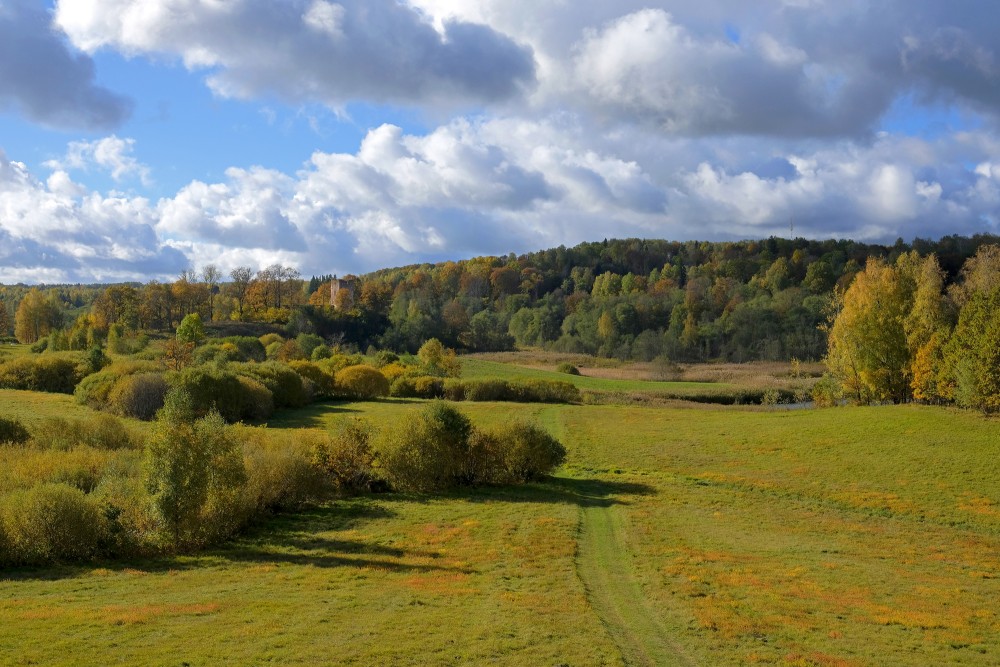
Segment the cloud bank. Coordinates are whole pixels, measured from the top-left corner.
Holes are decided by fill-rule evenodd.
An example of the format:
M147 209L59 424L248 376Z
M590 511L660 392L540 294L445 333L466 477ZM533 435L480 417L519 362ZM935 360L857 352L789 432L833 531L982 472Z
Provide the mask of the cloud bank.
M270 94L294 103L319 101L336 107L355 100L410 104L472 105L509 99L534 83L534 62L530 50L487 26L451 18L438 31L413 8L392 0L282 0L228 0L61 0L56 4L55 21L76 45L88 53L107 47L131 55L164 54L179 57L190 70L207 70L207 83L218 95L247 99Z
M877 240L1000 231L1000 59L992 29L1000 18L1000 5L919 0L849 3L826 0L780 0L763 4L729 0L530 2L523 0L340 0L58 0L51 15L26 0L0 4L0 35L23 40L34 59L60 70L47 88L26 57L2 51L0 103L37 122L113 128L129 105L94 85L92 54L104 49L133 58L180 61L219 96L286 105L323 104L338 110L354 102L400 105L426 112L431 130L418 133L376 122L356 148L343 152L317 151L294 173L254 164L233 165L216 183L197 179L154 201L137 193L97 192L84 184L90 172L110 173L117 186L145 187L156 179L157 164L140 162L126 133L74 142L40 174L5 156L0 163L0 279L97 279L165 277L188 265L293 264L305 273L361 272L396 264L535 249L615 236L717 239L796 235Z
M5 0L0 6L0 110L13 109L33 121L50 127L107 130L118 126L131 114L131 101L97 85L94 64L89 57L71 52L57 31L52 29L48 13L36 2L29 0Z

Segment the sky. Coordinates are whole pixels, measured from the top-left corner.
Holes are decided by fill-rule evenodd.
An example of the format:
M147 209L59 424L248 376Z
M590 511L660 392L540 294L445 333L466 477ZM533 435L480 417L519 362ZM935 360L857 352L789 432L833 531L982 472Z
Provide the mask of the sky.
M1000 4L973 0L642 0L144 0L0 0L0 282L46 283L169 280L189 268L290 265L306 275L361 273L391 266L533 250L617 237L716 240L793 236L883 241L1000 232L1000 59L995 35Z

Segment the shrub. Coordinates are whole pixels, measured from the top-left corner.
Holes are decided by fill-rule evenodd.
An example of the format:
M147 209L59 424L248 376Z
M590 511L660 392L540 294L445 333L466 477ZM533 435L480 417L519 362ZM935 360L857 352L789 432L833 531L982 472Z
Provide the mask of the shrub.
M502 401L552 403L572 403L581 401L580 390L570 383L561 381L539 380L509 381L497 379L484 379L482 380L446 380L443 387L443 398L455 401Z
M172 378L171 384L189 393L192 397L198 414L203 416L214 409L226 422L233 423L246 419L256 421L265 419L272 414L275 402L273 394L264 383L255 377L238 375L234 372L208 366L197 366L186 369ZM293 371L287 370L294 382L298 378Z
M271 360L276 360L280 351L282 347L282 342L274 342L269 344L265 347L266 355L266 359Z
M331 348L325 344L321 344L313 348L309 358L313 361L318 361L324 359L328 359L332 354Z
M443 402L435 402L420 412L407 414L377 434L373 444L377 458L377 470L395 490L425 492L447 489L463 482L466 474L469 439L472 429L470 420L455 408Z
M260 383L272 393L274 408L301 407L308 404L310 398L302 377L287 365L271 361L272 362L235 364L230 365L230 370L239 375L255 380Z
M324 344L323 339L318 335L310 333L301 333L296 337L295 341L305 358L310 359L315 348Z
M511 400L512 394L510 385L507 381L496 379L486 379L482 380L466 381L465 400L478 402L491 401L500 401Z
M256 422L264 421L272 415L274 410L274 401L272 393L260 381L244 376L238 376L237 378L241 386L242 400L241 420Z
M502 484L521 483L543 477L565 461L566 451L562 444L539 426L523 422L514 422L501 425L491 431L501 448L495 457L500 466L495 472L495 476L490 482Z
M458 380L446 380L443 389L445 399L458 402L466 400L466 390L467 382Z
M398 362L394 362L380 367L379 370L391 384L397 379L407 373L408 368Z
M123 422L112 415L102 414L97 414L87 419L82 421L82 443L98 449L107 450L118 450L135 448L137 443L132 434Z
M104 475L97 487L89 496L97 505L106 522L106 538L102 549L108 556L121 558L152 555L156 551L157 543L156 537L160 527L160 521L141 477L119 471Z
M92 374L82 379L73 392L77 402L88 406L94 409L106 409L109 404L109 396L115 385L122 377L143 373L160 372L161 368L157 364L144 361L127 361L125 362L116 362L97 373Z
M31 437L35 446L47 449L64 451L74 448L84 441L82 420L68 420L57 417L49 417L35 423L31 430Z
M579 376L580 372L578 368L572 364L568 362L563 362L558 364L556 368L556 372L577 376Z
M419 377L398 377L391 385L390 396L406 398L443 398L445 394L444 388L445 382L442 378L427 376Z
M83 358L81 375L85 376L97 372L110 365L111 360L104 352L100 346L92 346L86 353Z
M0 388L16 389L43 392L72 394L76 385L83 377L85 368L73 358L66 356L46 356L37 357L18 357L0 364Z
M475 430L470 439L467 473L469 483L502 485L523 483L546 475L564 461L566 452L562 444L538 426L520 422L516 422L485 430Z
M827 373L814 385L810 396L817 407L832 407L837 405L842 398L842 386L839 380L832 375Z
M428 373L442 376L459 377L461 370L461 364L456 357L454 350L447 348L436 338L431 338L422 345L418 352L418 357Z
M22 444L26 442L32 437L21 421L15 418L0 417L0 444Z
M192 343L196 346L203 341L206 335L204 325L198 313L190 313L184 317L176 331L176 336L177 340L183 343Z
M213 362L222 363L242 360L236 347L230 344L222 343L210 343L197 348L193 355L193 363L197 365L205 364Z
M391 364L399 363L399 355L387 350L382 350L374 353L374 363L375 367L382 369Z
M97 555L100 544L107 532L106 520L94 502L78 489L59 483L47 483L10 494L0 502L0 523L6 536L9 563L13 564L36 565L62 561L83 560Z
M369 421L361 419L353 419L342 422L338 430L332 435L326 434L314 437L309 444L311 464L329 478L336 488L342 492L351 493L370 490L375 480L374 468L374 453L372 447L373 428Z
M264 335L259 338L259 341L265 349L271 345L275 343L280 343L284 341L284 339L281 335L274 333L270 333Z
M335 373L348 367L363 364L365 360L359 355L332 354L329 358L322 360L321 366L328 372Z
M336 373L336 384L338 393L351 398L363 400L368 400L389 395L389 382L380 372L371 366L363 365L357 365L348 367Z
M215 409L227 423L239 421L243 411L242 386L234 373L209 366L192 366L169 378L171 386L187 392L191 396L197 415L202 417Z
M306 361L301 360L289 362L289 367L305 379L307 379L312 383L315 396L327 398L334 396L335 381L333 375L324 371L321 367L316 364Z
M244 515L247 520L268 512L296 509L320 496L324 485L321 473L311 465L305 447L275 446L264 443L252 443L244 447L247 481L243 491Z
M296 340L287 340L279 346L275 356L277 360L286 362L294 360L303 360L308 358L297 342Z
M137 448L139 443L126 424L116 417L106 414L95 414L85 419L71 420L55 417L49 417L38 422L31 428L31 435L35 445L47 449L66 451L84 444L95 449L112 451Z
M145 334L141 334L127 333L121 325L113 325L109 331L108 335L107 344L108 348L112 353L122 355L133 355L143 351L149 344L149 337Z
M538 380L526 380L511 384L515 400L523 402L558 403L570 403L579 402L581 397L579 389L571 383L562 381Z
M152 420L158 410L162 408L169 385L161 373L147 373L124 376L116 381L108 394L108 406L111 411L119 415L147 421Z
M260 362L266 360L266 352L265 347L258 338L246 336L233 336L222 339L224 343L232 344L236 348L238 361L256 361Z
M219 414L213 411L201 419L196 419L195 398L184 389L173 389L168 395L154 434L146 447L146 483L156 508L175 546L203 541L227 532L231 527L217 525L226 515L224 510L246 481L244 462L238 445ZM203 523L200 519L206 509L212 513L215 522Z

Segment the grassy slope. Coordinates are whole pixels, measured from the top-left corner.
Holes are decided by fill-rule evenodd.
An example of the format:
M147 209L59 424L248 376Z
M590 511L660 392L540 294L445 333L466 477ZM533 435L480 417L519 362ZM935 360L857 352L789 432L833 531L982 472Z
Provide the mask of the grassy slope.
M1000 656L1000 468L997 422L955 411L911 407L785 412L495 404L461 405L479 423L525 416L539 419L567 444L571 458L558 480L517 490L484 490L431 500L386 496L347 502L271 522L240 543L207 555L131 564L130 568L75 568L40 573L20 572L0 587L0 663L105 661L112 654L127 664L310 663L324 660L352 664L718 664L857 665L998 664ZM279 416L271 427L328 426L335 415L367 415L379 421L420 406L418 401L321 405Z
M89 409L76 403L72 395L0 389L0 415L16 417L27 424L46 417L81 418L94 414Z

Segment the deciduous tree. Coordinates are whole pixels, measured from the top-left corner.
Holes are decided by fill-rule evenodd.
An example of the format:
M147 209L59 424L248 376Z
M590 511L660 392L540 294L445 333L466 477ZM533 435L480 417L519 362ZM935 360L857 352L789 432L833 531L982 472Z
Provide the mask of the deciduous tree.
M858 274L842 297L841 307L830 329L827 364L833 374L843 382L846 393L859 403L868 404L875 402L904 402L911 396L910 377L911 356L906 337L905 323L912 307L913 295L913 283L896 268L876 259L870 259L864 271Z
M28 344L34 343L62 325L62 312L57 302L52 298L47 298L38 288L32 288L24 297L18 306L15 316L15 334L20 342Z

